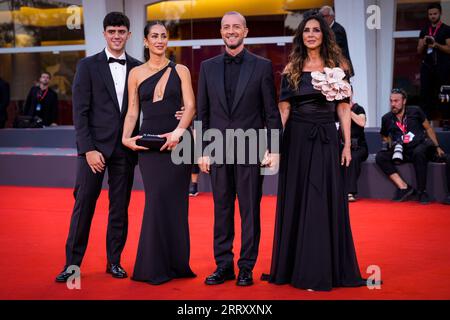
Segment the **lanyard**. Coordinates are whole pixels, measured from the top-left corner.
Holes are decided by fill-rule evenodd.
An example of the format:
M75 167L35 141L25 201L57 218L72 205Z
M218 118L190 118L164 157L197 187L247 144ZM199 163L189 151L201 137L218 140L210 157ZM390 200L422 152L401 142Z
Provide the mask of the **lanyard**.
M407 119L406 114L400 123L400 121L397 121L396 123L397 127L401 130L403 134L406 134L407 130L407 126L406 121Z
M42 92L38 92L37 97L37 99L40 101L38 102L42 102L42 101L45 97L47 95L48 91L49 88L47 87L45 91L41 93Z
M436 35L438 31L442 24L442 21L440 21L437 25L434 32L432 32L432 28L430 24L429 29L429 33L428 35L433 37L433 39Z

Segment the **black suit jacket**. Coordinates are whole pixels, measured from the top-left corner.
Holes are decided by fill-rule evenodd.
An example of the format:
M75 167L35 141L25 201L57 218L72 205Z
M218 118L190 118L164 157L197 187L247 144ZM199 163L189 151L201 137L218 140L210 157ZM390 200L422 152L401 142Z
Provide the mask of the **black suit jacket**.
M282 126L280 114L277 105L275 88L271 61L246 51L238 80L233 104L229 110L225 94L224 73L224 53L201 63L197 99L197 119L202 122L203 135L207 129L217 129L222 132L225 146L225 129L240 129L247 130L268 128L268 138L273 130L281 130ZM206 147L209 142L204 142L202 147ZM270 138L267 142L270 151Z
M350 65L350 75L353 76L354 72L349 52L348 43L347 39L346 32L343 26L338 23L338 22L334 21L334 23L331 29L332 29L335 35L336 41L339 46L340 47L345 58L349 61Z
M7 107L9 106L10 100L10 93L9 84L5 81L1 79L0 80L0 121L6 121L7 119Z
M111 73L107 59L106 53L103 51L99 53L83 59L78 63L73 85L73 118L76 131L76 137L78 153L83 154L89 151L98 150L107 158L111 155L114 149L121 139L122 135L124 119L128 108L128 100L127 83L129 71L133 68L141 64L141 62L126 54L127 77L125 85L125 90L123 98L122 109L120 110ZM130 150L130 156L135 157L133 152ZM135 132L138 129L136 125Z
M30 90L27 97L24 108L24 115L31 116L37 116L41 117L45 126L49 126L53 123L57 123L58 117L58 98L57 94L53 89L49 88L47 93L41 102L38 99L38 95L41 91L39 86L33 86ZM36 106L40 103L43 109L38 113L36 110Z

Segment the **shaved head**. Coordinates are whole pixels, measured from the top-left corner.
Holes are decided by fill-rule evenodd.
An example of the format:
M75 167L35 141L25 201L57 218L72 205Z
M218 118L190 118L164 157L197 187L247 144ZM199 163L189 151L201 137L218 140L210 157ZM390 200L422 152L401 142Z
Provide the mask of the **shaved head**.
M244 16L238 12L234 11L230 11L230 12L225 13L221 21L221 25L223 25L224 19L227 16L232 16L230 15L238 16L242 23L244 27L247 27L246 22L246 20Z

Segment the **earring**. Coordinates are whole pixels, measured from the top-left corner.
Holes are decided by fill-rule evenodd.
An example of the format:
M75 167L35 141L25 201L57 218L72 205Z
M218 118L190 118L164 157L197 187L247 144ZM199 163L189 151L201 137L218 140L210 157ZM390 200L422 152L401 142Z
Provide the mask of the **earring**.
M148 45L146 44L143 45L145 46L143 47L148 48Z

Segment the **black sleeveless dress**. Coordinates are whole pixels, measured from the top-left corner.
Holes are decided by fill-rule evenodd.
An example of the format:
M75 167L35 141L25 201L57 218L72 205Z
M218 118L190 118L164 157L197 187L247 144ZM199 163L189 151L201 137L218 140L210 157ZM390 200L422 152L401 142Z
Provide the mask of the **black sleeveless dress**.
M176 165L171 161L171 152L147 151L139 152L139 164L145 189L145 206L136 260L132 280L143 281L152 284L160 284L175 278L190 277L196 277L189 266L190 250L190 243L188 221L189 185L192 165L186 164ZM174 63L170 62L168 66L143 81L138 88L140 107L143 113L143 120L140 131L140 135L145 133L152 134L164 134L172 131L178 126L178 121L174 116L175 112L182 106L181 80L178 75ZM153 102L154 91L157 84L168 68L171 68L168 80L162 100Z
M339 141L335 121L336 101L328 102L321 92L312 87L310 72L303 72L298 90L294 90L289 87L287 78L283 76L280 97L280 101L290 101L291 111L284 133L281 154L275 232L271 267L269 282L277 284L290 284L298 288L328 291L333 287L350 286L361 286L366 284L361 276L356 257L349 219L349 211L340 164Z

